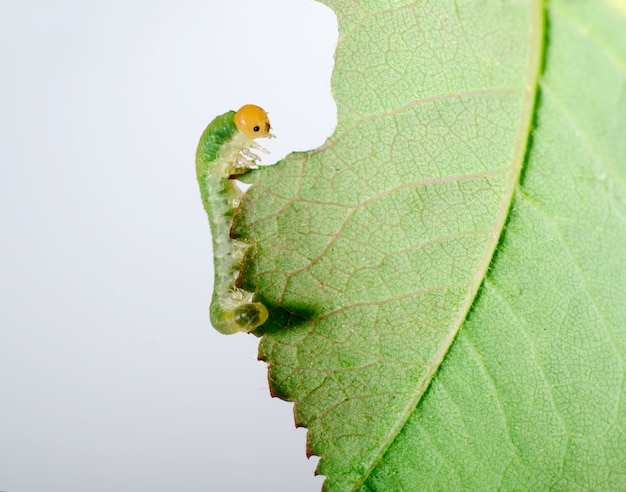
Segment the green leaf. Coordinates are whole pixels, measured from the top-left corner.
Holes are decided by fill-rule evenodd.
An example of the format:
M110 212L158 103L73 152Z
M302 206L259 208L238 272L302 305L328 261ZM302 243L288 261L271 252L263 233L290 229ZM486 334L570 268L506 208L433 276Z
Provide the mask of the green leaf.
M268 362L272 394L295 402L296 425L308 427L308 453L321 456L318 472L327 476L325 490L583 489L622 490L626 488L626 28L626 3L620 0L486 1L326 0L338 16L340 33L333 84L339 119L335 134L318 151L296 154L258 173L237 217L234 233L255 245L244 266L241 282L272 309L260 347L260 357Z

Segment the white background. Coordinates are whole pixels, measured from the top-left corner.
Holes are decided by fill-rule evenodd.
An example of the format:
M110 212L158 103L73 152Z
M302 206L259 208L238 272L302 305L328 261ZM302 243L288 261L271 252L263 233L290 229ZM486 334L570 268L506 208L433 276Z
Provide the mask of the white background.
M294 150L307 150L321 144L334 128L336 110L329 91L336 33L336 19L328 8L311 0L206 0L64 1L2 0L0 12L0 490L9 492L312 491L320 489L323 479L312 475L318 459L305 457L305 429L294 429L292 405L269 397L265 364L256 360L258 340L250 335L222 336L210 327L208 312L213 274L209 229L195 180L194 155L199 136L212 117L250 102L268 109L277 139L266 144L272 151L268 164Z

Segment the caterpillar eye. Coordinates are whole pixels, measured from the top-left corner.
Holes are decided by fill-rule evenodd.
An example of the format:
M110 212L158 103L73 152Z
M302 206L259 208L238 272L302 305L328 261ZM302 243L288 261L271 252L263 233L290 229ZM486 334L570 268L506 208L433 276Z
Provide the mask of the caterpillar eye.
M249 104L241 107L235 114L234 122L238 130L247 135L255 138L262 137L269 137L271 128L267 112L258 106Z

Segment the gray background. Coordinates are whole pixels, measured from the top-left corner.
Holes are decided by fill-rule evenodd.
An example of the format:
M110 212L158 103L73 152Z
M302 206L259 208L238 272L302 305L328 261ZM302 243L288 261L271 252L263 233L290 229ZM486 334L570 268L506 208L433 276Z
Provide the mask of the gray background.
M207 316L213 278L209 230L194 176L195 145L204 127L216 115L251 101L268 109L278 139L266 144L272 151L267 164L294 150L306 150L320 145L333 129L336 112L329 85L337 23L329 9L310 0L44 1L21 0L0 3L0 489L8 492L137 491L318 491L323 479L312 475L318 460L305 458L305 430L293 428L292 405L269 397L265 364L256 361L258 339L249 335L223 336L212 330Z

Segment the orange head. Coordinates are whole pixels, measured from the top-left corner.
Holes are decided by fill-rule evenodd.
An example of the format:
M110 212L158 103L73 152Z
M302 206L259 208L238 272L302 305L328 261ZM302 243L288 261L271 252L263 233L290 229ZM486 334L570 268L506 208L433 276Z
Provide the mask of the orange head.
M273 136L270 132L271 128L267 113L261 108L255 105L248 104L243 106L235 113L234 121L238 130L247 135L254 138L263 137L268 137Z

